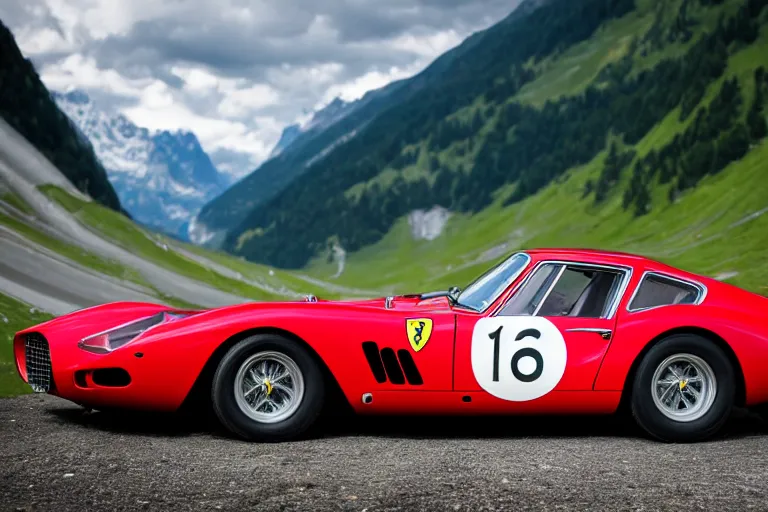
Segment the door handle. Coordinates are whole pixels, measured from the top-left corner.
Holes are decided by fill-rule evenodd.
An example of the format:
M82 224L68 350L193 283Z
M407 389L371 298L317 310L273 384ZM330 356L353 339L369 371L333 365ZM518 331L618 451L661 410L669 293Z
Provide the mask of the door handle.
M613 332L609 329L599 328L572 328L570 329L566 329L566 332L590 332L598 334L605 340L610 340Z

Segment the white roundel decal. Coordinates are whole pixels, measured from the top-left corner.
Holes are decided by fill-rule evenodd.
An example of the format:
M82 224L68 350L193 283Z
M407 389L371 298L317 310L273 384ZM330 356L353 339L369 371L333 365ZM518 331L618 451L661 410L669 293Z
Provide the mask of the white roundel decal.
M566 344L562 334L552 322L543 317L512 316L504 317L484 318L478 321L473 330L471 353L472 370L477 381L484 390L501 399L513 401L524 401L536 399L552 391L561 379L565 370L567 358Z

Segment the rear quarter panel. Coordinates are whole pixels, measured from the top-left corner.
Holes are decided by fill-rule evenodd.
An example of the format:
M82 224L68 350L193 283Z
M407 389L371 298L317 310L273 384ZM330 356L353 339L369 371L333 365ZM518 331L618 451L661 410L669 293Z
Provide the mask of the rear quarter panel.
M768 300L731 287L723 288L717 283L707 283L709 292L703 304L667 306L629 313L624 307L620 310L614 339L606 355L595 383L595 390L599 391L624 389L631 367L649 344L662 338L669 332L702 329L713 333L720 338L730 347L737 359L744 377L746 406L768 402L768 330L766 326L766 313L768 309L763 309Z

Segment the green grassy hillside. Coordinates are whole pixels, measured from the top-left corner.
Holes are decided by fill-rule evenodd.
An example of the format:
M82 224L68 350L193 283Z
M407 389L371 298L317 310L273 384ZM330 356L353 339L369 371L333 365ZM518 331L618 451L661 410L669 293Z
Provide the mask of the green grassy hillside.
M42 191L74 215L80 222L101 234L104 238L124 247L146 260L151 261L169 270L208 284L216 288L256 300L272 300L284 298L277 294L270 293L241 281L227 277L183 255L169 247L169 240L162 236L145 230L124 216L105 208L97 203L84 201L69 194L56 186L48 185L40 187Z
M738 41L729 45L723 71L706 83L687 117L681 116L681 104L671 109L634 143L625 143L621 134L609 135L602 150L584 165L572 166L537 193L509 204L519 184L505 184L494 192L489 206L476 213L453 213L441 237L433 241L414 241L406 217L401 217L381 240L349 255L339 283L388 291L411 291L465 284L504 254L523 247L569 246L614 249L644 254L691 271L717 277L768 296L768 175L768 146L764 138L754 137L741 153L716 170L698 172L692 184L681 184L684 164L678 164L677 175L664 177L659 164L647 165L649 155L658 155L676 140L704 136L696 118L717 115L725 84L737 83L741 100L727 109L733 129L749 129L750 116L757 110L765 123L766 82L755 77L761 67L768 67L768 30L763 12L756 38L750 42ZM684 54L728 17L747 4L738 0L703 6L697 2L659 2L645 0L631 14L603 25L592 38L538 64L541 74L523 88L508 102L539 106L570 95L580 95L590 83L621 65L628 75L657 65L665 58ZM685 39L652 46L647 37L654 27L663 33L673 24L684 3L688 5L687 16L696 20ZM311 261L309 273L326 279L337 270L322 254ZM605 178L611 142L626 159L611 180ZM629 193L635 175L639 173L646 200L640 213ZM707 140L712 147L729 148L719 132ZM601 177L607 185L599 202L594 194ZM477 103L456 115L467 117L483 106ZM715 157L710 153L702 165L710 166ZM696 149L687 151L685 159L701 153ZM437 153L436 158L450 160L451 154Z
M56 253L76 263L106 275L133 282L143 286L149 287L149 283L144 280L139 273L132 269L126 267L115 261L106 259L50 235L19 219L0 212L0 225L35 243L47 248ZM32 214L27 205L17 196L10 194L0 199L13 204L18 208L28 214Z
M587 165L572 169L565 181L549 186L538 194L516 205L504 207L498 198L491 207L474 216L456 215L450 219L442 236L434 241L414 241L406 220L402 218L381 242L347 256L345 272L336 280L341 284L394 292L409 292L465 285L505 254L524 247L595 247L640 253L690 271L716 277L768 296L768 198L765 181L768 145L764 142L741 161L730 166L719 175L707 178L694 190L681 196L677 201L638 219L622 209L618 194L599 206L582 197L584 184L599 175L603 153ZM336 272L336 266L318 257L308 271L319 278L327 278Z
M18 377L13 356L12 344L14 334L20 330L49 320L51 316L45 313L40 312L28 305L15 299L0 294L0 397L14 396L18 394L31 392L31 389Z
M290 272L253 263L222 252L213 251L182 242L140 227L125 217L94 202L83 201L53 185L40 186L41 191L61 205L83 224L107 239L168 270L207 284L215 288L258 301L294 299L310 293L316 294L331 298L367 295L369 291L344 287L297 272ZM41 243L45 246L96 270L119 277L120 272L127 272L124 267L109 266L111 262L89 260L96 257L81 251L77 257L55 240L44 240L42 234L27 226L19 226L18 231ZM141 284L147 284L134 272L129 271L131 279ZM171 301L192 300L183 298L163 297ZM223 267L227 272L219 271L216 266Z

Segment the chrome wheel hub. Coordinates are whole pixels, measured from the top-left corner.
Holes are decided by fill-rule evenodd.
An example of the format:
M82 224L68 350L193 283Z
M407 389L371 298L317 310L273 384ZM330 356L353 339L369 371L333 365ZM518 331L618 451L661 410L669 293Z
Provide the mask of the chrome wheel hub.
M657 368L653 376L651 386L654 403L661 413L674 421L687 422L694 421L708 412L714 402L716 394L716 380L713 370L704 360L697 356L690 354L676 354L665 359Z
M273 351L267 351L252 355L240 367L235 377L234 390L236 401L241 410L250 418L261 423L274 423L282 421L294 414L303 399L304 391L304 381L303 376L298 366L293 359L282 353Z

